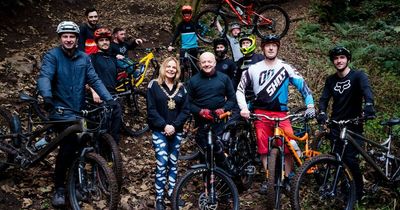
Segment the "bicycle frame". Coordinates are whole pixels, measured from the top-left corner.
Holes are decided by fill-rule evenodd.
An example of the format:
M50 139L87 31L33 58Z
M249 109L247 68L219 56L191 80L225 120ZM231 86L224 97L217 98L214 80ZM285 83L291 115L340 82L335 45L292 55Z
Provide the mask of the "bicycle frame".
M246 25L252 25L252 19L253 15L255 15L261 17L264 22L264 24L271 25L272 23L273 22L269 19L262 16L261 16L254 11L254 7L255 3L253 2L252 2L247 6L244 5L235 0L223 0L220 5L218 9L220 12L224 3L228 4L230 9L231 9L239 20ZM245 17L243 18L240 14L235 7L235 6L239 6L240 8L244 10Z

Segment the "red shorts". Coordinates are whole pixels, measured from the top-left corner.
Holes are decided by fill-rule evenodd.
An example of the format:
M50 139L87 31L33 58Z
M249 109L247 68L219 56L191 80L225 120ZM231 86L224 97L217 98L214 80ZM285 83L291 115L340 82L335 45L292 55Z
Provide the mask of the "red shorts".
M268 154L268 141L269 137L273 136L274 126L274 122L266 119L265 118L261 118L261 120L258 120L254 121L254 124L256 132L258 151L259 154L264 155ZM281 118L287 116L287 112L281 112L271 111L257 109L253 112L259 114L264 114L271 117L277 117ZM284 121L281 121L279 125L286 133L290 133L293 134L293 130L289 119ZM289 154L289 150L286 146L284 152L285 154Z

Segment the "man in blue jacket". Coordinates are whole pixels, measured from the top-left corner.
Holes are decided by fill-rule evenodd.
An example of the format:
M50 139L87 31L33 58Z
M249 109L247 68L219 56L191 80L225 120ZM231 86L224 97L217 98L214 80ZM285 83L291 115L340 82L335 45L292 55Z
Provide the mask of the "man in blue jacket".
M103 84L96 73L90 61L90 59L84 52L77 50L77 41L79 33L79 28L74 22L68 21L63 21L58 26L56 31L60 38L60 46L50 50L44 56L40 73L37 83L38 89L44 100L45 108L50 114L50 119L75 119L76 117L73 112L56 113L55 108L61 107L71 109L77 111L81 110L84 104L85 90L85 84L89 84L100 96L107 103L114 104L112 97ZM65 205L65 181L67 168L72 162L77 149L77 136L74 134L66 137L60 147L56 160L54 180L55 180L55 193L52 202L53 206L57 207Z

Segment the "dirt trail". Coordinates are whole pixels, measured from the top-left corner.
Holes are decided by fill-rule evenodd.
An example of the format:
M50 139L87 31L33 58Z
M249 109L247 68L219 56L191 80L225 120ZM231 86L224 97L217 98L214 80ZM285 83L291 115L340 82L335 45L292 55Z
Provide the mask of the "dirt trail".
M42 54L57 43L54 29L61 20L70 19L80 23L84 12L84 8L95 1L80 1L75 5L64 3L60 4L55 0L46 0L39 6L22 11L12 18L7 18L8 13L0 13L0 17L3 22L0 28L0 85L0 98L3 104L11 108L20 90L31 92L36 86L35 81ZM122 26L128 29L128 34L137 37L146 38L146 47L164 45L168 43L172 27L170 23L171 14L175 12L176 1L172 0L159 1L154 5L154 1L138 0L125 0L117 1L105 0L96 2L95 6L100 12L102 24L109 27ZM125 168L125 183L121 192L121 209L152 209L154 198L153 184L154 174L154 155L148 134L139 138L123 137L121 146ZM26 171L14 169L0 175L0 209L18 209L22 208L35 209L51 209L52 184L54 153L43 163L36 167ZM288 35L283 38L280 56L299 67L305 64L306 60L300 57L301 53L296 46L294 36L299 21L293 21L291 25ZM259 183L255 182L252 189L241 195L241 209L261 209L264 199L258 193ZM304 18L308 10L309 0L289 1L281 6L287 11L291 19L296 20ZM287 209L287 202L283 208ZM184 170L183 164L180 170Z

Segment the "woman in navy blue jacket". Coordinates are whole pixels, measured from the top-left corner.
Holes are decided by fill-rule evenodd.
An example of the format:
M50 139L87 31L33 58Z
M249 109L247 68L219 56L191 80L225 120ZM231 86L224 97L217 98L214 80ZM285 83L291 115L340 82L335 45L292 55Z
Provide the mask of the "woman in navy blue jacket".
M157 165L156 168L155 185L156 195L156 210L165 209L164 200L164 192L168 178L168 196L171 196L177 176L177 163L182 135L183 126L189 115L189 109L187 93L183 85L179 81L181 71L179 65L177 58L170 57L165 59L160 68L160 73L158 79L150 81L148 88L147 99L148 123L152 132L152 140L155 151Z

